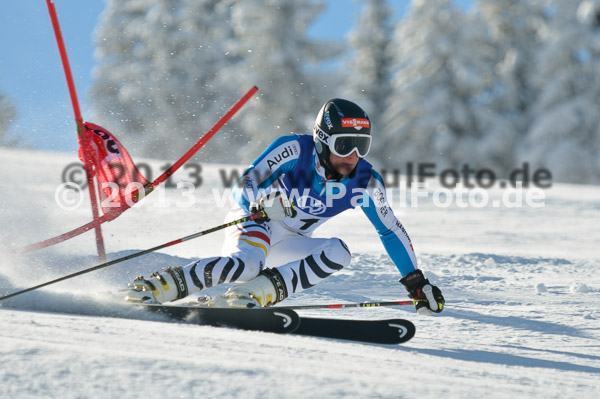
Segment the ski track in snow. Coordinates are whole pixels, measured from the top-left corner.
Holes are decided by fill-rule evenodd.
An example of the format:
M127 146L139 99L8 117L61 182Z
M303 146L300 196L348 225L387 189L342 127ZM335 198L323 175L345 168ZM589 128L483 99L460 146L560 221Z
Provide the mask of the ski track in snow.
M217 253L223 236L216 234L158 253L154 253L0 302L0 397L29 398L137 397L218 398L372 398L455 397L590 398L600 394L600 262L591 243L597 243L600 188L555 184L543 209L435 209L429 205L395 210L413 239L421 267L432 282L441 287L447 300L445 311L436 317L417 316L411 307L300 311L302 315L371 319L399 317L411 319L418 329L415 338L403 345L376 345L308 337L242 331L166 321L163 316L145 313L108 298L107 292L115 293L136 275L146 275L164 266L182 265L197 257ZM0 150L0 154L12 167L28 173L17 175L10 167L0 172L3 184L0 206L3 242L10 248L53 236L90 219L88 208L70 212L55 209L53 197L62 167L73 160L66 155ZM319 235L343 237L353 251L353 264L314 287L285 301L285 305L405 299L404 289L397 282L399 275L362 212L348 213L324 226ZM226 210L214 211L209 187L219 184L206 165L205 187L195 193L199 202L189 210L155 205L152 198L103 228L111 260L221 223ZM91 233L58 246L23 256L12 255L6 248L0 261L0 296L96 265ZM166 190L167 201L176 201L177 191ZM209 293L223 292L227 286L213 288Z

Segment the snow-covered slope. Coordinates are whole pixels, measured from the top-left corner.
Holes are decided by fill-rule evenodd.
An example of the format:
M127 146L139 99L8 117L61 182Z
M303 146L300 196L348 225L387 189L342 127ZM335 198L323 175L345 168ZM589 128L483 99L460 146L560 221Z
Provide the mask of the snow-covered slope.
M436 207L430 199L421 199L417 207L394 207L411 236L421 267L447 298L447 309L437 317L419 317L410 307L306 312L306 314L361 318L406 317L417 325L417 335L403 346L374 345L296 336L288 336L164 322L149 314L144 321L110 318L110 308L123 305L107 303L102 292L117 290L137 275L151 273L160 267L183 264L192 258L219 253L222 234L217 233L42 289L0 302L0 397L31 398L119 397L242 398L327 398L478 397L577 398L597 396L600 391L600 262L597 245L600 240L600 187L557 185L545 191L545 207ZM60 234L91 219L87 199L79 209L65 211L54 202L64 167L77 159L72 155L0 150L0 220L3 249L0 261L0 296L97 264L92 233L28 255L12 255L11 249ZM221 223L228 207L219 207L211 189L223 190L222 176L242 167L202 164L202 184L191 196L184 190L171 189L156 193L103 228L110 259L148 248ZM354 255L351 265L308 291L286 301L295 304L373 300L405 299L404 289L397 282L399 276L361 210L345 212L316 232L320 236L338 236L348 243ZM145 160L158 173L164 162ZM502 190L489 191L490 198L500 198ZM190 171L179 172L176 181Z

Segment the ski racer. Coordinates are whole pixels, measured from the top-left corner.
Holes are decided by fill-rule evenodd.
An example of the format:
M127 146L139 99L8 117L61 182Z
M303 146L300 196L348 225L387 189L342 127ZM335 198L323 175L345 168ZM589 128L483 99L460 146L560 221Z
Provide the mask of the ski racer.
M192 293L223 283L243 282L232 286L222 295L212 299L210 305L238 307L270 306L280 302L290 295L309 288L351 263L351 252L340 238L311 238L315 229L331 218L348 209L360 206L377 231L387 252L402 276L401 281L415 305L418 313L441 313L445 302L439 288L431 284L418 267L410 238L388 204L383 179L364 158L368 154L371 143L371 124L366 112L353 102L342 99L331 99L324 104L317 115L312 135L293 134L276 139L244 172L233 194L238 205L228 213L227 220L233 220L257 213L260 218L227 228L222 256L198 259L183 267L170 267L154 273L148 278L139 277L129 284L126 301L165 303L183 298Z

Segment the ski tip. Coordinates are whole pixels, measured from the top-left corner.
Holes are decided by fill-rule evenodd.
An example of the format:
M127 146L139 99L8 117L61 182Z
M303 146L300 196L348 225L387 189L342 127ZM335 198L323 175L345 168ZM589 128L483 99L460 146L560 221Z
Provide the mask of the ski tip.
M366 343L387 344L398 344L406 342L412 338L415 334L416 329L413 323L404 319L368 320L340 319L300 317L300 327L294 332L295 334L337 339L362 342Z
M392 332L389 336L392 342L389 343L403 343L409 340L414 337L416 330L415 325L411 322L407 320L403 319L393 319L385 321L390 329L390 332L395 330L396 334L395 336Z

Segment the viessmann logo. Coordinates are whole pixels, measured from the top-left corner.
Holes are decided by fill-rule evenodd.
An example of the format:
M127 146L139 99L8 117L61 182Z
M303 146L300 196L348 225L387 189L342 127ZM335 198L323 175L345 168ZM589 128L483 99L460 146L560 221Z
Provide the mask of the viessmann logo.
M343 127L353 127L358 129L356 130L360 130L362 127L369 128L370 127L370 123L368 119L358 118L343 118L342 120L341 118L342 126Z

